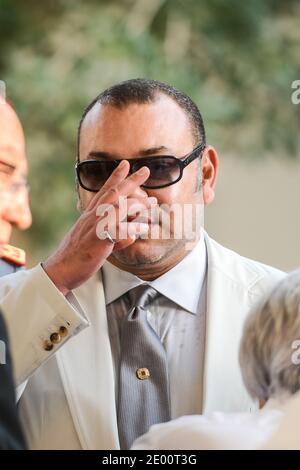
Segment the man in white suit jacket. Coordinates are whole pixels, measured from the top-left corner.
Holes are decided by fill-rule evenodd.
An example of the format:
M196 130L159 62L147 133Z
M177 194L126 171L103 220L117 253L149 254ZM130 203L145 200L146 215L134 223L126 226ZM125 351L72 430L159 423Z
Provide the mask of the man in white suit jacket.
M77 170L81 216L64 239L57 251L44 262L31 270L6 277L0 283L1 303L10 333L20 399L19 408L29 446L34 449L119 449L116 403L116 395L119 385L115 376L118 365L107 319L113 315L106 299L113 289L106 282L105 267L113 265L121 281L112 287L118 291L127 279L159 286L171 297L175 322L188 309L193 313L190 298L205 300L205 315L202 362L193 353L197 345L192 330L182 349L188 371L190 364L201 367L201 390L188 389L196 412L219 411L250 411L255 405L244 388L238 365L238 346L244 320L250 309L284 275L280 271L244 258L218 244L200 229L195 216L188 216L194 230L193 237L176 239L171 223L171 237L162 239L141 238L158 222L144 215L149 207L176 203L181 207L189 206L202 208L213 200L218 163L218 157L213 147L206 145L204 128L200 112L190 98L172 87L155 81L138 79L125 82L105 91L94 100L84 113L79 130L79 162ZM121 213L120 196L128 197L126 213L114 221L116 231L98 225L106 216L96 209L108 204ZM180 396L180 390L171 387L171 402ZM172 344L167 346L168 361L172 364ZM192 366L188 379L198 372ZM195 271L203 277L200 287ZM176 291L181 292L184 299L176 298ZM188 289L195 284L199 292ZM174 372L180 377L181 369ZM187 257L187 241L190 253Z

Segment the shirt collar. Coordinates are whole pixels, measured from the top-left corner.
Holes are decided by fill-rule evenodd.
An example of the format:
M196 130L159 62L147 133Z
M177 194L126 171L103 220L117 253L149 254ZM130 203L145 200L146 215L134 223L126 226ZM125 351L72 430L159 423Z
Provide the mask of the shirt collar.
M141 284L145 283L153 287L161 294L190 312L196 314L198 309L200 294L205 280L207 268L207 257L205 241L202 233L200 240L189 254L169 271L153 281L146 282L133 274L122 270L107 262L103 266L103 275L106 306L133 288Z

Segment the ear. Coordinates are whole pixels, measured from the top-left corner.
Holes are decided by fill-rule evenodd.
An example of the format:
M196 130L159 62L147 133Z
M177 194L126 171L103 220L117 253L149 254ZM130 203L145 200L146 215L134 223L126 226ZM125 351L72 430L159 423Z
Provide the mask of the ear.
M203 199L205 205L209 205L214 200L215 194L215 189L216 185L219 162L218 156L216 150L211 146L207 146L204 151L201 162L202 177L202 181Z

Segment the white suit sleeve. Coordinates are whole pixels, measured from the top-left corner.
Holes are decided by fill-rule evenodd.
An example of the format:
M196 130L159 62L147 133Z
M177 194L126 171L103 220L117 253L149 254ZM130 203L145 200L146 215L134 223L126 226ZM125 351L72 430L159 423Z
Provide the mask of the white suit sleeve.
M73 336L89 325L89 322L75 297L72 293L65 298L52 282L40 265L32 269L0 278L0 303L10 336L11 349L14 365L16 385L20 385L42 364L47 360L67 341Z

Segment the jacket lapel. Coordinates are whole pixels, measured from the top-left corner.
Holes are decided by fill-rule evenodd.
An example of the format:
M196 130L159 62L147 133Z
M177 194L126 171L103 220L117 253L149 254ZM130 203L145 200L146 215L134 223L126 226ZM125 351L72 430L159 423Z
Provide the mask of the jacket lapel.
M62 348L57 352L57 359L65 392L76 430L78 434L83 449L114 449L119 447L115 402L115 396L113 368L113 364L109 339L103 286L100 272L73 292L92 325L74 337Z
M203 412L218 411L230 412L237 411L249 411L254 405L243 384L238 361L238 352L244 321L251 305L248 286L250 282L250 275L247 283L239 281L240 276L238 271L242 262L236 263L232 260L231 252L214 242L205 234L208 258L206 339L203 386ZM245 277L245 272L241 273ZM251 280L253 283L253 274Z

